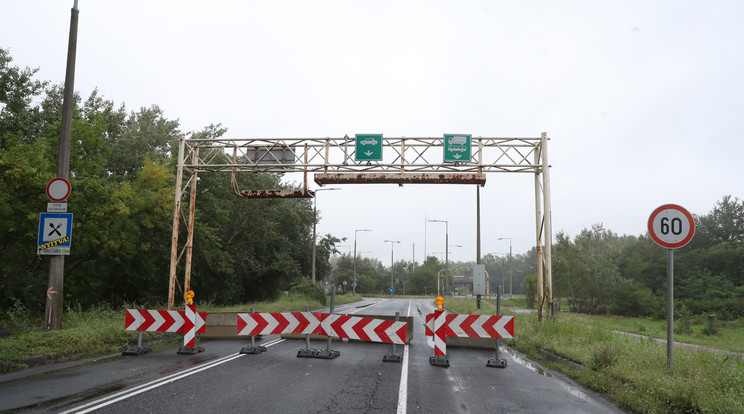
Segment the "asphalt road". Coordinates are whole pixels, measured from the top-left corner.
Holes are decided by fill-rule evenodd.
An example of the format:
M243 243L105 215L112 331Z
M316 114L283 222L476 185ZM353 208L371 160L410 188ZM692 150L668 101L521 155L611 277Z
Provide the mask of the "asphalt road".
M354 342L333 342L332 349L341 352L336 359L297 358L297 350L305 348L305 340L282 339L274 335L265 336L257 343L267 347L267 352L254 355L237 353L249 343L246 339L200 341L206 351L197 355L177 355L174 348L135 357L114 357L82 364L66 364L42 367L0 376L0 410L9 412L128 413L134 412L175 413L191 412L334 413L616 413L622 412L602 397L503 348L500 357L507 360L507 368L486 368L486 361L494 357L494 350L448 348L449 368L431 366L428 358L433 355L433 343L424 336L424 316L434 310L432 300L384 299L366 299L362 302L338 307L336 313L392 315L396 312L414 317L414 339L409 345L396 347L403 356L403 363L383 362L383 356L392 350L389 344ZM313 341L311 347L325 350L326 342Z

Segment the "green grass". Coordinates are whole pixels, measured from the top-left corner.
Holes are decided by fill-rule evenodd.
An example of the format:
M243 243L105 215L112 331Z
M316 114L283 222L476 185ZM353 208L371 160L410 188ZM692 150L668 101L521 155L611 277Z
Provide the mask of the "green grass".
M120 309L102 308L84 312L70 309L64 314L62 330L48 331L37 328L28 328L17 319L1 321L6 324L12 324L16 328L11 336L0 339L0 373L6 373L24 369L32 364L62 362L119 353L128 347L136 345L138 334L124 330L125 309L134 306L125 306ZM276 302L264 302L227 307L219 307L209 304L198 304L197 310L208 312L248 312L252 306L258 312L304 311L306 305L311 309L319 309L327 307L330 303L324 305L318 302L309 300L304 297L283 296ZM177 333L143 332L143 342L151 347L172 346L183 342L183 334ZM346 295L336 297L336 305L358 301L362 297ZM167 308L163 306L156 309Z
M692 334L681 334L675 333L675 341L711 347L732 352L744 353L744 320L734 321L718 322L718 335L707 335L703 333L708 325L707 321L700 318L692 318L690 327ZM666 321L647 318L628 318L613 316L595 316L594 318L604 324L607 328L649 336L666 340L667 332Z
M67 311L63 319L63 330L48 331L38 328L17 329L11 336L0 339L0 373L11 372L28 367L30 359L34 358L35 364L61 362L105 355L121 351L136 341L136 337L130 332L124 331L124 310L97 309L87 312ZM152 332L145 332L143 336L149 345L154 346L177 342L183 335Z
M539 324L535 315L515 315L515 339L506 343L531 358L574 379L586 387L605 393L622 407L635 412L655 413L744 413L744 361L736 357L676 349L674 353L674 372L667 370L666 348L648 340L613 334L610 330L636 325L655 321L625 320L612 322L612 318L567 314L559 314L555 322L546 320ZM476 310L474 300L454 299L445 303L445 308L452 313L486 314L496 310L492 307ZM579 368L563 363L549 362L544 356L546 351L568 359L584 367ZM726 326L721 337L729 335L729 329L738 330L731 338L739 338L741 327ZM646 331L658 328L648 326Z

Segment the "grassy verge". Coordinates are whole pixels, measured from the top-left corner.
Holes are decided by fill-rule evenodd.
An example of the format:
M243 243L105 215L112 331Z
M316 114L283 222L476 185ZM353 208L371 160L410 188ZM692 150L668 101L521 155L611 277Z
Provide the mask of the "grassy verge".
M0 339L0 373L6 373L24 369L33 365L62 362L119 353L129 346L136 345L138 335L124 330L124 310L133 306L125 306L120 309L96 309L84 312L68 310L63 317L63 330L47 331L37 328L25 328L15 320L16 328L11 336ZM208 312L248 312L252 306L258 312L304 311L306 305L310 309L319 309L329 306L301 297L284 296L274 302L264 302L227 307L219 307L208 304L198 304L198 310ZM155 348L168 345L176 345L183 341L183 334L173 333L143 332L143 343ZM338 305L361 300L360 296L338 296L334 302Z
M714 335L705 333L708 328L707 320L700 318L691 318L687 324L683 322L677 322L678 327L675 333L675 341L711 347L731 352L744 353L744 321L727 321L718 323L718 334ZM622 331L635 333L656 338L666 339L667 329L665 320L655 320L648 318L627 318L612 316L598 316L593 317L609 328ZM678 332L681 325L685 325L682 333Z
M566 314L561 314L556 320L539 323L534 315L515 315L516 339L507 341L508 345L549 367L574 379L586 387L605 393L620 405L635 412L654 413L684 412L689 413L744 413L744 361L737 358L702 352L674 350L674 372L667 370L666 348L646 340L612 334L613 326L603 318ZM475 310L472 301L449 300L445 306L452 313L491 313L493 308ZM576 362L579 366L550 361L544 356L549 353Z

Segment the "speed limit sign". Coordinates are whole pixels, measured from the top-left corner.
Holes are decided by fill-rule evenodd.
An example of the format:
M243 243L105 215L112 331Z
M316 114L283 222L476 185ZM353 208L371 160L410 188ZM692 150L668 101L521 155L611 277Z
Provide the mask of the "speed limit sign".
M670 249L676 249L684 246L692 239L695 230L695 226L692 215L684 208L678 205L672 204L667 204L659 207L653 211L648 220L648 229L651 236L654 241L661 246Z

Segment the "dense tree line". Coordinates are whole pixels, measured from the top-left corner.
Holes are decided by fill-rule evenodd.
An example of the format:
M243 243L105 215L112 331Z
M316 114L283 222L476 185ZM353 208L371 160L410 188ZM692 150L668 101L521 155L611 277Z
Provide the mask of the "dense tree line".
M181 132L178 120L167 119L157 105L130 111L94 91L86 100L76 95L73 115L70 172L71 192L68 211L74 213L71 254L65 259L65 305L76 306L163 303L167 297L177 146ZM236 197L231 193L229 176L218 174L200 174L197 189L192 286L199 298L221 304L270 299L311 274L313 212L308 199L248 200ZM43 309L48 279L48 257L36 255L35 249L40 213L46 210L45 185L55 176L61 120L62 86L35 79L37 70L13 66L9 52L0 48L0 244L0 316L12 308L22 307L40 315ZM238 176L241 188L264 189L286 188L279 175L255 173ZM330 273L329 259L339 239L327 235L318 242L317 273L321 280ZM220 126L211 125L192 135L203 138L218 137L226 132Z
M581 232L572 239L566 233L559 233L553 248L553 278L554 296L568 298L572 310L582 312L665 317L666 273L667 251L655 243L648 234L640 236L620 236L598 224ZM697 315L712 313L723 319L744 317L744 202L735 197L724 196L707 215L694 215L697 230L691 242L675 252L674 262L675 292L675 305L682 313Z
M596 223L572 238L564 232L557 233L553 248L553 295L556 302L566 298L571 311L664 318L666 310L666 250L655 243L648 234L638 236L618 235ZM695 215L696 233L689 245L675 251L675 305L680 315L716 314L719 319L744 318L744 201L725 195L707 214ZM536 248L525 253L511 255L490 253L482 257L490 279L490 293L494 293L500 284L505 295L511 290L514 294L526 294L533 304L536 293ZM403 261L394 263L394 286L396 292L418 295L431 295L437 292L437 277L446 266L432 255L421 265ZM384 294L390 286L390 268L365 258L357 258L357 292ZM352 272L352 256L343 256L335 261L334 273L337 281L346 280L350 287ZM471 277L473 262L450 262L453 276ZM449 293L469 294L469 285L457 285L456 277L450 284Z

